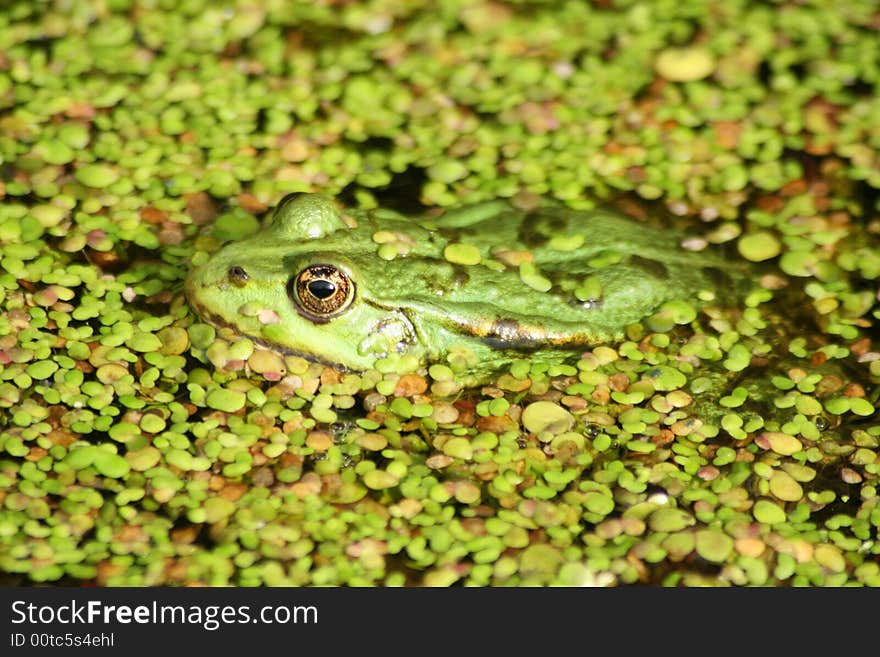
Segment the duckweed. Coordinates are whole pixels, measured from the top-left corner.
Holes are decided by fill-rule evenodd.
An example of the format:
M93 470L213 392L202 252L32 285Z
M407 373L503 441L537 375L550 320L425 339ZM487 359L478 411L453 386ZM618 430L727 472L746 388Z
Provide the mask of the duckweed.
M878 585L878 399L876 191L880 186L874 99L876 25L870 12L816 3L770 11L760 3L738 3L719 13L706 3L684 2L667 9L527 1L500 9L491 3L377 2L368 14L355 2L327 8L303 2L280 13L257 4L221 15L207 2L141 4L135 31L127 4L84 0L68 13L33 2L13 2L0 31L4 47L0 86L0 154L5 164L0 213L0 548L0 571L14 581L100 585L610 585L619 584ZM279 198L299 189L322 191L361 206L443 206L504 197L525 205L542 194L582 208L605 202L642 215L654 204L689 234L685 249L722 244L728 258L754 270L757 287L737 313L724 311L711 290L694 291L701 303L667 302L615 344L590 345L563 364L526 353L481 390L464 389L455 378L467 354L424 370L392 353L373 372L345 373L274 351L197 320L181 294L183 275L224 241L252 233ZM552 294L556 272L538 270L524 252L478 253L462 236L444 255L464 276L473 267L513 267L527 284ZM381 257L404 262L419 251L409 236L377 229L372 238ZM581 302L608 303L608 285L574 271L570 288ZM281 331L274 311L243 306L241 314ZM563 253L581 245L560 233L548 245ZM590 265L608 267L623 256L608 251Z
M659 75L668 80L676 82L684 82L700 80L710 75L715 70L715 61L711 53L702 48L690 47L688 48L672 48L661 51L655 61L655 66Z

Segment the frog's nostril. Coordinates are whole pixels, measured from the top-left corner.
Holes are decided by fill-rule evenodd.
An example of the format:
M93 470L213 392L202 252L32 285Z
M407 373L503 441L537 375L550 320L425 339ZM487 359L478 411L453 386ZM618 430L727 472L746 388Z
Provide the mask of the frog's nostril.
M231 267L228 271L228 277L233 284L240 286L244 284L249 278L249 276L244 268L236 265Z

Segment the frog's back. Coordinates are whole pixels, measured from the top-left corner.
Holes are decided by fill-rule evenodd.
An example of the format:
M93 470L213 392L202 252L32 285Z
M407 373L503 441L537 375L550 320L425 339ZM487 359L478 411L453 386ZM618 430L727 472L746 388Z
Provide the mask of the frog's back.
M390 261L383 271L384 295L400 306L412 305L416 317L430 317L455 326L455 330L502 343L570 345L585 345L622 336L626 326L643 319L674 298L696 303L721 291L729 297L751 287L740 263L727 260L716 252L691 252L682 247L683 234L651 226L608 210L574 211L551 203L530 211L521 211L500 200L455 210L420 223L428 229L407 256ZM462 261L448 248L462 245L480 255Z
M726 260L717 253L689 251L682 247L683 235L677 231L627 217L611 209L573 210L549 201L530 211L519 210L505 201L491 201L447 213L431 221L450 241L460 240L490 251L528 251L536 264L589 262L600 256L599 266L614 259L614 254L620 255L618 262L627 256L638 256L645 267L652 267L646 261L654 261L653 270L679 262L692 267L698 264L740 271L740 264Z

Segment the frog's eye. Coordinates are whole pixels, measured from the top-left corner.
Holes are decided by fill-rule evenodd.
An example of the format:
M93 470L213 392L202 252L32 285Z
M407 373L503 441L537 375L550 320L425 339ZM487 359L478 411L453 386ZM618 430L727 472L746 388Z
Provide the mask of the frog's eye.
M346 274L335 266L326 264L315 264L309 266L290 279L288 286L288 293L300 314L317 323L326 322L346 310L354 299L354 284Z

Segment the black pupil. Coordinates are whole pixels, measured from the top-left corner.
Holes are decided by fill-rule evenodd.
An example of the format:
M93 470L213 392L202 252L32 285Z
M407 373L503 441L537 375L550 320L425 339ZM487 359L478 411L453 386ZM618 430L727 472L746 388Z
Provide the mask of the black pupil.
M307 286L310 293L315 297L322 300L327 299L335 293L336 287L332 282L321 279L315 279L317 280L310 281Z

